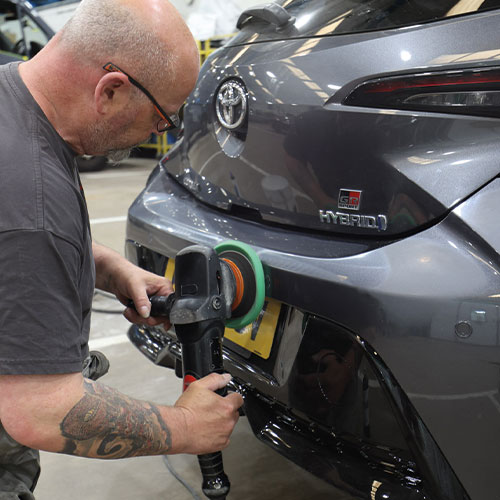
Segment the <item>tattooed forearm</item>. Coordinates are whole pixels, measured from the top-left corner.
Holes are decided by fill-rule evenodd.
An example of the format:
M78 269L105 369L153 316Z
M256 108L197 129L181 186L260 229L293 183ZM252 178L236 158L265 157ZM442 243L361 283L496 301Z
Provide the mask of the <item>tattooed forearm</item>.
M122 458L145 455L164 454L171 448L171 434L157 407L153 404L132 399L106 386L85 379L84 386L85 394L75 406L68 413L60 425L61 433L66 439L66 443L62 453L98 458Z

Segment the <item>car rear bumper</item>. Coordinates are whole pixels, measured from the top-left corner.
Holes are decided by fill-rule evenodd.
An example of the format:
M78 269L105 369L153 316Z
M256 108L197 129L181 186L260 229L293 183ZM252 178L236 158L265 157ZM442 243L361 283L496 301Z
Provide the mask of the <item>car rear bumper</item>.
M297 399L296 374L301 372L300 363L310 355L309 363L321 349L313 340L317 333L307 335L307 317L320 322L325 333L324 342L336 336L351 336L389 398L395 425L412 434L410 452L417 460L423 479L438 486L436 498L445 498L446 482L455 499L461 488L449 466L455 471L473 499L490 496L499 471L500 453L492 436L500 437L498 385L500 295L499 290L500 263L497 249L480 235L485 226L471 229L473 213L466 202L439 223L407 238L391 241L336 240L317 233L300 233L228 216L197 201L160 167L152 173L147 187L130 208L127 229L127 256L137 262L137 248L144 248L158 256L174 257L179 250L190 244L215 245L229 239L241 240L253 246L265 266L266 294L289 308L269 360L257 360L229 346L226 350L228 370L258 393L327 426L328 420L307 410L322 403ZM290 315L292 310L300 313L302 320L294 328ZM357 402L362 405L361 388Z

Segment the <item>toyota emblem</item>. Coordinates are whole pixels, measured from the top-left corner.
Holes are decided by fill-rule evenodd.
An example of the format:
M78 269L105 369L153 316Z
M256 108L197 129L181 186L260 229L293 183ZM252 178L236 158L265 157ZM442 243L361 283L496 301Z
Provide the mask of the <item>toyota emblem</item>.
M222 126L227 129L232 130L236 129L243 124L246 118L248 106L246 90L242 83L236 80L227 80L220 88L217 94L215 106L218 119Z

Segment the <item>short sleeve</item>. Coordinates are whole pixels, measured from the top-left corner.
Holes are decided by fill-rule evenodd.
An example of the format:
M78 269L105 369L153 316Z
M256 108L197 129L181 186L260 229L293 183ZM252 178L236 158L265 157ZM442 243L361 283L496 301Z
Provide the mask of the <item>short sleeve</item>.
M46 374L67 373L81 371L82 365L82 307L79 291L79 283L82 265L82 256L80 251L71 243L45 230L17 230L0 232L0 374Z

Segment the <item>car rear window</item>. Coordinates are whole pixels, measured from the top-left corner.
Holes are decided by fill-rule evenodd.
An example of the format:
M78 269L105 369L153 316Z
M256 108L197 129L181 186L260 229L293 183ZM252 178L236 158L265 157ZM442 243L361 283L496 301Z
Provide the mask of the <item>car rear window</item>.
M305 37L357 33L390 29L434 21L456 16L500 8L500 0L278 0L277 3L286 9L289 14L295 18L286 33L287 37ZM269 35L274 38L271 34L276 29L255 16L249 18L249 22L245 22L243 31Z
M280 4L296 19L295 28L299 30L303 36L350 33L389 29L415 24L433 21L474 12L500 8L500 0L281 0Z

